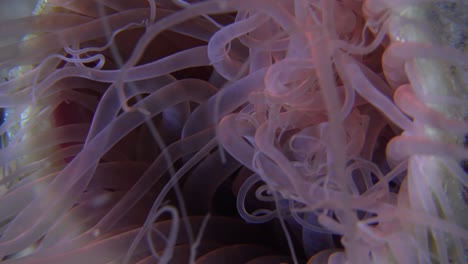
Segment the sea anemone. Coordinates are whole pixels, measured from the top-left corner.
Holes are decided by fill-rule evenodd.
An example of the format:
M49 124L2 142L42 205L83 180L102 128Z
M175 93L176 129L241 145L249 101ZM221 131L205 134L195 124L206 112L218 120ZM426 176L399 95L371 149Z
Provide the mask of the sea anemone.
M468 185L468 106L467 3L462 0L199 0L39 0L33 15L1 21L0 37L17 40L0 46L0 105L2 112L0 162L0 259L5 263L325 263L464 263L468 261L467 189Z

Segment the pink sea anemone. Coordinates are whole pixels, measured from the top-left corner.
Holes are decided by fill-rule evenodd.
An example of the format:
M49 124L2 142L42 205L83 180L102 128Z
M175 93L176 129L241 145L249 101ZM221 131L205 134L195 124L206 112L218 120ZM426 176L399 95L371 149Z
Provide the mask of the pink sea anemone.
M465 1L409 0L218 0L196 1L170 0L40 0L33 16L1 21L0 38L22 38L15 43L0 46L0 106L3 110L0 188L0 259L5 263L414 263L466 263L468 258L467 193L468 84L466 42L468 16Z

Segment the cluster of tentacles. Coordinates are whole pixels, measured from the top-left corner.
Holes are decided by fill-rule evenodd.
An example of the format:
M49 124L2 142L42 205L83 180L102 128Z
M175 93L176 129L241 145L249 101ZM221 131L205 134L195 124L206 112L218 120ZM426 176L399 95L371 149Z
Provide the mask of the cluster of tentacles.
M405 8L441 8L430 1L292 0L224 0L202 1L164 0L51 0L39 2L35 16L1 22L0 37L22 37L18 42L0 48L0 106L3 110L0 191L0 259L7 263L316 263L445 263L466 261L468 234L466 223L468 178L466 168L467 98L467 54L459 49L464 37L450 37L449 43L423 42L404 35L408 27L426 28L422 22L399 12ZM436 59L453 77L436 85L451 85L451 93L428 94L424 81L431 72L418 72L419 58ZM449 107L457 114L443 115ZM452 9L461 8L454 0Z

